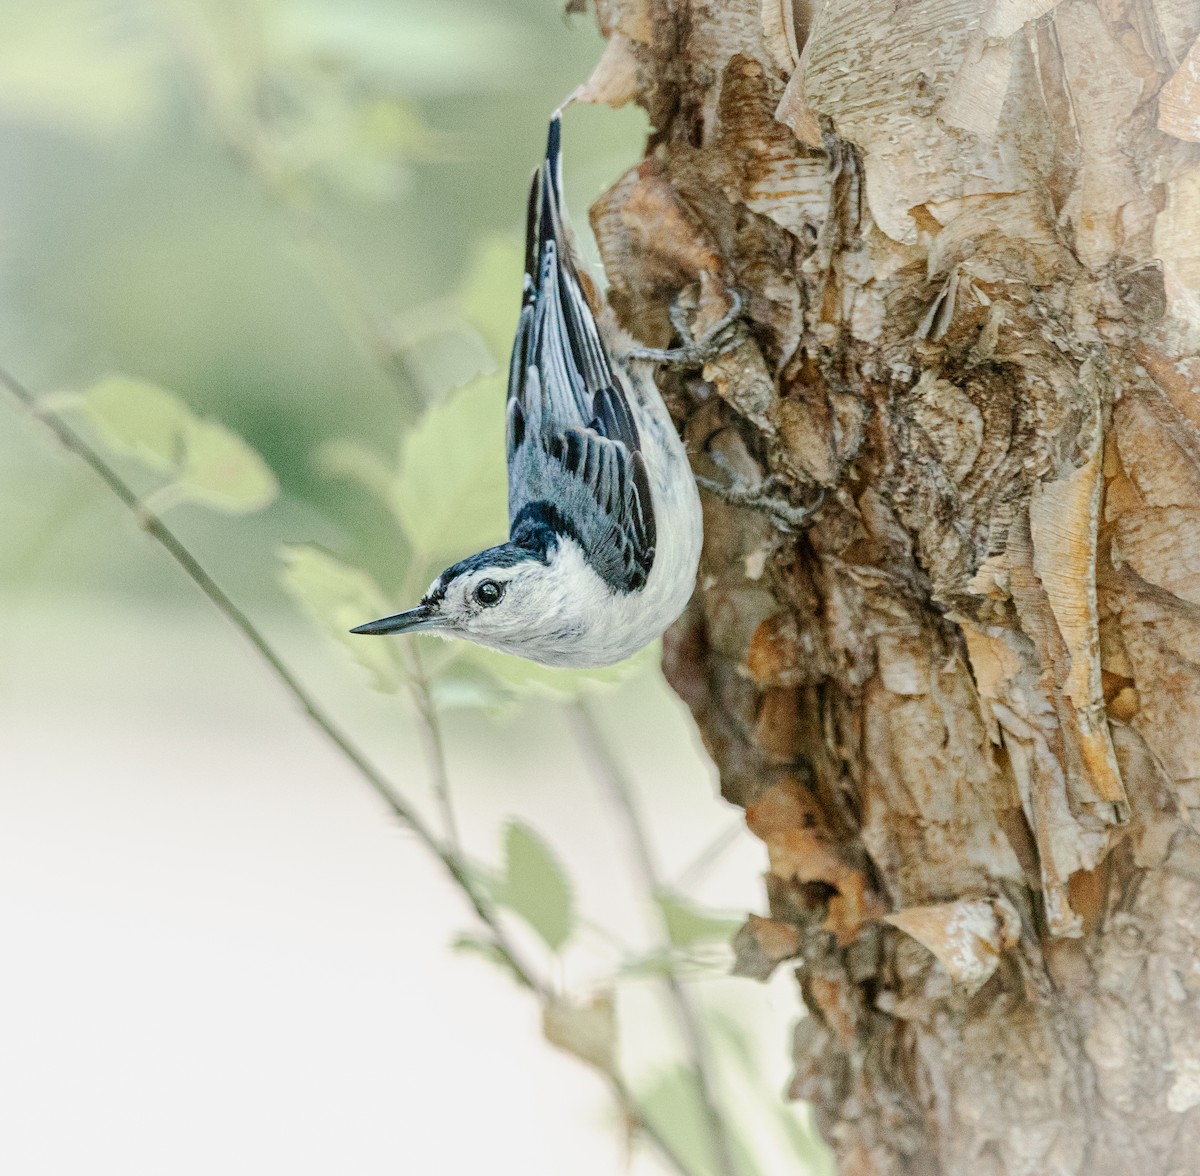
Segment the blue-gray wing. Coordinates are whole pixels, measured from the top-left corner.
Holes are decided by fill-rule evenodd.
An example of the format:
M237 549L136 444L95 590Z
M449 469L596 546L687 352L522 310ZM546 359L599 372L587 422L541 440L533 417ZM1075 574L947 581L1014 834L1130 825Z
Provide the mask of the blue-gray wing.
M548 527L573 537L596 572L616 591L636 591L645 585L655 553L655 526L650 488L638 430L622 380L612 370L579 274L561 200L560 123L557 113L550 124L546 156L530 188L523 301L510 370L507 431L511 541L519 544L535 530Z

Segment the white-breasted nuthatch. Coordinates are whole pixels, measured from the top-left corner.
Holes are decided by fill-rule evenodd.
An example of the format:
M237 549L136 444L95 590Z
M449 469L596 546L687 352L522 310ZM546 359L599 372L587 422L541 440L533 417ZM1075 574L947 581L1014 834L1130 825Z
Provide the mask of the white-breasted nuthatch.
M626 358L629 343L605 314L599 315L586 295L561 195L560 116L556 111L550 122L545 158L533 177L529 198L523 302L510 366L507 409L509 541L457 562L440 574L416 608L352 629L361 635L424 632L464 639L556 667L600 667L622 660L658 637L681 613L693 592L702 539L701 510L695 481L683 446L645 362Z

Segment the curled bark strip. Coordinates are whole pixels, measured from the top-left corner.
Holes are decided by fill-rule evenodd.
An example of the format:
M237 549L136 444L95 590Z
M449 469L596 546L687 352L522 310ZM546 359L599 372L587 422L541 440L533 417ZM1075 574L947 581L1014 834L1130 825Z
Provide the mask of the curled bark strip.
M1001 897L991 900L961 901L910 908L885 916L884 920L914 938L933 953L954 981L970 991L975 991L993 975L999 963L1001 953L1018 942L1020 935L1020 917L1007 899Z

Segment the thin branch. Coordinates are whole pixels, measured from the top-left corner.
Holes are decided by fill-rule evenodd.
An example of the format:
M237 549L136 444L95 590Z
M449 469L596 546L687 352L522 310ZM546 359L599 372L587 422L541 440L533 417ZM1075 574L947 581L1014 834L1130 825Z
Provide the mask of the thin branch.
M576 736L595 773L608 791L624 822L634 859L646 889L653 899L662 894L662 889L652 851L637 813L631 787L605 738L595 714L584 699L570 705L569 712ZM719 1170L723 1176L739 1176L730 1137L716 1098L706 1042L698 1017L685 989L672 969L668 967L663 976L691 1062L700 1099L704 1109ZM662 920L663 938L669 943L667 924Z
M674 885L677 890L686 890L701 881L707 873L726 851L742 837L745 831L744 823L737 821L719 834L700 851L692 861L679 872Z
M410 829L421 843L436 856L494 938L497 947L519 979L535 993L544 1006L554 997L513 947L492 904L477 888L460 854L442 844L417 811L401 798L383 775L349 737L320 706L252 622L202 566L175 533L158 516L146 510L145 505L112 465L62 418L41 406L31 391L0 366L0 384L71 453L83 461L131 513L142 530L163 547L217 610L240 632L314 724L346 758L397 819ZM693 1176L691 1170L653 1123L640 1111L620 1076L599 1068L628 1122L655 1147L667 1164L682 1176ZM435 778L447 783L443 740L430 697L430 709L421 716L430 745Z
M460 859L464 856L451 790L444 739L439 715L419 652L415 643L405 643L406 660L410 663L407 675L414 707L417 712L427 760L431 770L433 789L441 813L445 842Z
M207 598L246 639L315 724L342 753L397 818L411 829L421 843L433 852L468 899L480 919L487 925L523 982L543 996L543 986L535 974L510 947L493 907L475 886L460 856L442 844L420 814L396 793L384 775L369 760L365 754L319 705L247 616L223 590L159 516L147 510L146 505L101 454L59 416L44 409L30 391L6 370L0 367L0 381L35 418L42 422L65 448L83 460L135 517L140 527L166 550Z
M651 1142L667 1165L683 1176L697 1176L689 1164L675 1149L672 1143L653 1126L644 1116L624 1081L617 1073L606 1073L613 1097L620 1107L631 1130L644 1136Z

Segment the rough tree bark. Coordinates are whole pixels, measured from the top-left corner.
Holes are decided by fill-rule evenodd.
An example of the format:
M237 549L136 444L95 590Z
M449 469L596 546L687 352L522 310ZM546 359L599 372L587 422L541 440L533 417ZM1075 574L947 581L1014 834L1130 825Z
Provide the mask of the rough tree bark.
M810 1099L845 1174L1176 1174L1200 1172L1200 146L1200 0L596 0L608 46L584 97L644 104L654 129L645 158L592 211L619 319L650 344L670 339L669 299L680 293L699 330L722 315L732 288L746 299L744 339L699 374L665 381L701 473L760 487L795 507L817 503L807 523L708 496L702 577L691 609L667 641L668 676L695 713L731 799L770 849L769 918L752 919L739 937L740 968L760 973L791 956L810 1015L796 1031L793 1095Z

